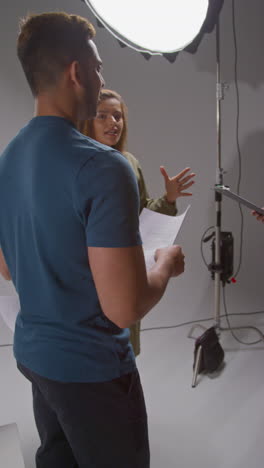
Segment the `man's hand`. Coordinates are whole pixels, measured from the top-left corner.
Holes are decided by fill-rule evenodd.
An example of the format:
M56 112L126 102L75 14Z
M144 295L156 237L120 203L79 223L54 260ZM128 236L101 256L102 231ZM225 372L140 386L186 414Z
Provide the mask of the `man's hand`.
M166 290L167 284L171 277L175 277L181 274L184 270L184 256L180 246L171 246L166 248L158 249L155 254L155 258L156 262L150 271L146 272L145 260L142 246L134 246L136 247L114 248L88 247L88 257L99 300L103 311L107 318L121 328L126 328L144 317L160 300Z
M155 260L157 264L167 264L170 272L170 277L176 277L183 273L185 265L184 260L185 257L180 246L178 245L174 245L166 248L157 249L155 253Z
M190 170L189 166L175 176L170 178L165 170L164 166L160 166L160 171L164 178L165 183L166 195L165 193L166 198L169 203L174 203L177 198L185 196L190 196L193 194L185 191L194 184L194 180L190 180L195 176L195 173L191 173L186 175Z
M252 211L252 215L256 217L256 219L262 222L263 224L264 222L264 215L261 214L255 211Z

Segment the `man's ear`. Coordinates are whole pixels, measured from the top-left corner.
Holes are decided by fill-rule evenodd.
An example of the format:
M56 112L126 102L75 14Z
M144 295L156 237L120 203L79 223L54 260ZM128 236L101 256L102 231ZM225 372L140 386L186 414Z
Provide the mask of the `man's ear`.
M81 76L80 65L78 61L74 61L70 64L69 69L69 77L73 84L80 86L81 84Z

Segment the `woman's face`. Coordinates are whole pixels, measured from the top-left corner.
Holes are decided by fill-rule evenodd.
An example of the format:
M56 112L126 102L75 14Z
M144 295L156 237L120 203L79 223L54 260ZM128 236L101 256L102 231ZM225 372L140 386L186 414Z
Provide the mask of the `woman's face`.
M121 136L123 128L123 118L121 105L119 101L115 98L110 98L103 101L98 105L96 118L94 120L94 131L95 139L101 143L109 146L113 146L117 144Z

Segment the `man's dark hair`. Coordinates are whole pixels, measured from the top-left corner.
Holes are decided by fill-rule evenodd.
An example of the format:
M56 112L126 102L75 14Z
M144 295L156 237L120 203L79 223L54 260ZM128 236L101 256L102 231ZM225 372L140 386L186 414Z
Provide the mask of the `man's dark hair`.
M89 49L87 41L95 36L95 30L92 24L86 19L76 15L68 14L61 12L53 12L36 15L30 15L20 21L20 30L17 42L17 54L34 97L50 87L55 85L60 75L67 66L75 60L81 62L84 57L87 59Z

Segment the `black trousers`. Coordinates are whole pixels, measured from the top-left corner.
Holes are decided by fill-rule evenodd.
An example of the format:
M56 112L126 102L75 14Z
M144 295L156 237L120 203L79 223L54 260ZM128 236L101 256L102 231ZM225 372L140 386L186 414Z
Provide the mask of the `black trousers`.
M54 381L41 377L18 363L18 367L25 377L31 381L32 385L34 414L37 428L39 433L41 444L36 454L36 468L149 468L150 464L147 419L144 397L138 371L126 375L112 381L100 383L63 383Z

